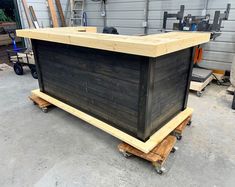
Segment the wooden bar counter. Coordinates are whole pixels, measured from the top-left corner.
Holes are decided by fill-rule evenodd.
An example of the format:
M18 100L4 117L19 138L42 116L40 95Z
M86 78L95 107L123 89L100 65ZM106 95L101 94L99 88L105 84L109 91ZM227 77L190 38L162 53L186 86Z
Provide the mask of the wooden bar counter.
M28 30L17 30L17 36L31 38L33 47L38 74L40 91L90 115L142 141L146 141L149 137L178 114L186 108L193 63L192 61L193 47L209 41L210 37L210 33L176 32L150 35L146 36L135 36L113 35L95 33L97 29L90 27L85 28L79 27L71 28L56 28Z

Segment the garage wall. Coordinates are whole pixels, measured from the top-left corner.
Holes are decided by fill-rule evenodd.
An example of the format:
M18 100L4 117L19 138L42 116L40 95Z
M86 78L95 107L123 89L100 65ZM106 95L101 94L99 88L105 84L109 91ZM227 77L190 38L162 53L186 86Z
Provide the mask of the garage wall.
M202 10L206 9L206 13L210 13L212 18L215 10L225 10L227 3L231 3L231 9L228 21L223 21L224 27L221 36L214 41L212 41L204 46L204 59L200 66L212 69L219 69L230 70L232 60L235 53L235 4L234 0L209 0L207 5L206 0L198 0L194 1L190 0L150 0L149 7L149 25L148 34L157 33L162 28L163 12L168 11L173 13L177 12L182 4L185 5L185 15L189 13L193 15L202 15ZM107 26L113 26L117 28L120 34L137 35L144 33L143 23L144 19L144 12L145 4L144 0L107 0ZM100 2L94 2L90 0L86 0L85 7L88 17L88 26L97 26L100 33L104 25L104 21L101 15L101 6ZM49 20L49 15L46 0L27 0L28 4L33 6L40 25L48 28L51 24ZM21 0L17 0L19 4L23 25L26 29L28 27L27 23L21 2ZM172 29L172 24L177 21L174 19L168 21L167 26L168 29ZM66 8L67 0L60 0L64 11Z
M52 24L49 18L50 18L49 9L48 11L47 1L45 0L27 0L28 7L29 6L33 6L35 13L39 23L40 27L50 27ZM20 13L21 21L23 29L24 28L28 28L28 24L27 21L23 7L22 2L21 0L17 0L18 5ZM65 12L66 8L67 0L60 0L61 2L62 7ZM57 12L57 17L58 15L58 10ZM59 23L60 25L60 22Z
M209 43L204 46L205 51L204 55L204 59L201 65L203 67L215 69L219 69L230 70L231 68L231 64L233 60L233 56L235 55L235 1L229 0L222 0L224 1L216 0L210 0L208 4L208 13L212 14L213 16L215 10L223 10L223 7L225 7L227 3L231 3L231 8L230 12L229 19L228 21L224 21L223 24L224 28L220 29L222 30L222 34L216 40Z
M203 10L206 9L206 12L211 14L212 19L214 15L214 11L219 10L224 11L226 7L227 3L231 3L231 9L228 21L223 22L224 27L222 30L222 34L216 40L204 45L204 54L203 61L200 65L203 67L211 69L217 69L230 70L232 59L235 52L235 1L231 0L209 0L207 5L206 0L198 0L194 1L190 0L150 0L149 7L149 25L148 34L157 33L162 28L163 12L168 11L173 13L177 12L182 4L185 5L185 15L189 13L193 15L202 15ZM107 0L107 26L113 26L117 28L120 34L138 35L144 33L144 29L142 26L144 19L144 9L145 7L144 0ZM88 24L92 26L97 26L101 32L104 25L103 19L100 14L100 2L94 2L90 0L87 0L85 9L87 13L88 17ZM172 24L177 21L174 19L168 21L167 26L168 29L172 29Z

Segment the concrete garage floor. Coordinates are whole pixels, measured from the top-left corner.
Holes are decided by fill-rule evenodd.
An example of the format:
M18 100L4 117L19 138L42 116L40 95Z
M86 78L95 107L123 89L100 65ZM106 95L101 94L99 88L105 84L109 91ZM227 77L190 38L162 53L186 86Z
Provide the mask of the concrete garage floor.
M96 128L57 108L53 109L46 114L42 112L28 100L28 96L31 90L38 87L37 81L32 78L28 70L24 76L16 76L11 69L6 69L0 72L0 185L2 187L29 187L33 186L38 187L43 187L108 186L228 186L235 186L235 111L231 111L232 96L226 94L226 87L218 86L213 84L208 87L203 97L199 98L191 93L189 99L189 106L195 109L192 126L186 130L181 141L177 142L179 149L176 153L171 155L166 165L168 172L162 176L157 175L150 163L134 157L127 159L122 156L117 150L117 146L120 141Z

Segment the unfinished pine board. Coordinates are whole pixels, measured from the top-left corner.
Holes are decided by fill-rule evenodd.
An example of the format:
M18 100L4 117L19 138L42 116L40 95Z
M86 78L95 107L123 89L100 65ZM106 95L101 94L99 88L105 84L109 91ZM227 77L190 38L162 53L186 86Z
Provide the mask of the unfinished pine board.
M73 115L77 117L91 125L92 125L100 129L125 142L139 150L145 153L148 153L157 145L168 135L189 116L192 115L193 110L190 108L188 108L183 111L171 120L159 130L155 133L145 142L141 141L135 137L131 136L124 132L116 128L112 127L112 126L85 113L75 108L56 99L42 92L41 93L39 89L32 91L32 94L37 96L46 101L52 104Z
M79 33L69 32L61 32L50 29L42 29L38 30L17 30L17 36L24 37L34 39L54 42L73 45L86 47L105 50L143 56L153 57L157 57L162 55L167 54L184 49L188 48L204 43L208 42L210 39L210 33L199 33L173 32L154 35L144 36L133 36L117 35L113 35L97 33L85 33L77 32Z
M54 32L65 33L65 32L74 33L80 32L95 33L97 32L97 27L88 27L82 26L79 26L75 27L63 27L51 28L41 29L41 31L48 32L48 30L50 30ZM22 30L18 30L19 32Z
M199 91L201 91L213 80L213 76L211 74L211 76L207 78L204 82L201 82L191 81L190 86L190 90Z
M61 19L62 27L66 27L66 24L63 11L62 8L60 0L55 0L56 5Z
M48 5L51 17L52 21L53 27L59 27L59 26L56 13L55 6L54 8L53 0L46 0L48 1Z

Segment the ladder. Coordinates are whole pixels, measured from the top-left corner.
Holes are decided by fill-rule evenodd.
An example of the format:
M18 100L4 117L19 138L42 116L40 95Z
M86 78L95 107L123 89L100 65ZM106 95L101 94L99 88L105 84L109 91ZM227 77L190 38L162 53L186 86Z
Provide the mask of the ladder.
M71 11L70 9L71 14L70 19L69 26L83 26L83 21L84 5L84 1L86 0L70 0L70 7Z

